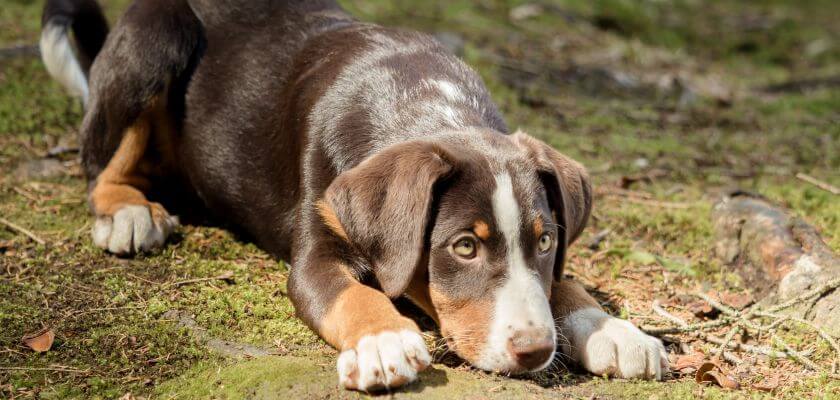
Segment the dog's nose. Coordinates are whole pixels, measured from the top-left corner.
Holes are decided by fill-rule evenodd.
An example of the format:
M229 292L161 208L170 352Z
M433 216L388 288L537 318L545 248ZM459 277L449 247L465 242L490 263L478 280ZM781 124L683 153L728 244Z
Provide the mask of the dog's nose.
M545 364L553 354L555 347L555 342L553 337L545 330L535 330L518 331L508 340L508 350L515 360L520 366L529 370L533 370Z

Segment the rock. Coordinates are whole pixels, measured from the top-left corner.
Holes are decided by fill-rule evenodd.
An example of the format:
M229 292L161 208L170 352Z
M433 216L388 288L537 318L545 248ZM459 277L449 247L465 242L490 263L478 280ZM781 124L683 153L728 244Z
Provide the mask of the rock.
M840 278L840 258L823 242L815 228L799 218L791 217L788 213L756 195L738 191L728 195L715 205L712 215L716 239L715 254L731 266L744 280L749 288L754 290L761 303L766 305L779 303L796 298L804 293ZM830 333L836 335L840 333L840 290L834 288L817 299L812 308L809 304L796 304L790 310L793 315L810 320Z

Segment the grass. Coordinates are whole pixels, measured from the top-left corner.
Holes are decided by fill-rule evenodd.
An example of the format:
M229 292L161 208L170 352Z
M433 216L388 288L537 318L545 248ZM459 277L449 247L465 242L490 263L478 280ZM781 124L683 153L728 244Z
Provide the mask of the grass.
M543 139L591 168L596 189L614 188L636 176L655 176L630 183L629 189L687 208L652 207L605 194L597 194L593 218L582 243L604 228L612 230L597 252L575 245L569 268L585 282L592 283L617 314L633 320L648 315L651 296L666 296L665 283L732 291L743 290L739 279L713 255L712 205L727 188L739 187L761 193L817 226L831 248L840 249L840 203L836 196L795 178L801 171L837 186L840 182L840 93L836 87L769 93L760 88L793 79L820 79L840 73L838 27L830 18L840 10L834 1L699 1L545 0L542 14L523 20L509 19L510 11L526 2L497 0L436 2L348 0L341 2L361 19L433 32L449 31L464 39L462 57L482 75L510 124ZM48 246L38 246L12 231L0 230L0 369L0 397L113 398L129 393L156 398L360 397L337 389L333 366L335 354L296 318L285 292L287 266L225 231L206 227L183 227L176 241L159 254L121 260L100 252L90 242L84 183L73 155L64 158L65 173L56 178L19 180L13 176L18 166L59 144L73 144L83 109L48 78L37 58L0 59L0 214L46 238ZM697 386L690 378L660 383L600 379L565 371L518 380L485 374L457 366L436 365L405 397L559 398L596 396L622 398L832 398L840 384L815 373L770 394L747 389L735 392ZM41 2L9 0L0 9L0 46L37 43ZM169 309L186 312L213 337L257 345L280 355L250 360L226 359L208 348L194 334L163 316ZM58 339L50 352L35 354L20 344L20 337L45 325L53 326ZM117 19L127 0L103 2L111 20ZM231 272L232 279L178 285L190 279L214 277ZM634 85L620 85L611 73L618 71L637 78ZM796 330L785 334L793 342L808 345L809 337ZM732 93L718 97L711 81ZM815 357L827 357L827 349L815 347ZM758 369L743 382L758 378L767 371Z

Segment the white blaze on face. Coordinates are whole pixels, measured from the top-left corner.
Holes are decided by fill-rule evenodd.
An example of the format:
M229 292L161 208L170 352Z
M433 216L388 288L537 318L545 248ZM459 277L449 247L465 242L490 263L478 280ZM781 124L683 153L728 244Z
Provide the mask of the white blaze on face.
M486 370L506 371L519 368L508 349L509 340L516 332L536 329L550 332L551 337L555 337L556 331L548 300L537 273L527 267L520 239L521 211L514 196L512 181L509 174L503 173L495 177L496 188L492 196L492 204L497 226L506 244L507 278L504 284L495 292L494 309L489 328L487 344L476 366ZM543 367L551 362L551 356Z

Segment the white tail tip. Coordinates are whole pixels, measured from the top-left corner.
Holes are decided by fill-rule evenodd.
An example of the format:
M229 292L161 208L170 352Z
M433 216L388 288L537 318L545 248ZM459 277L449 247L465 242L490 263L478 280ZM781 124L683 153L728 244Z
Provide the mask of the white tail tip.
M69 38L66 25L56 24L50 21L42 31L40 42L41 57L49 74L67 89L72 96L79 97L87 104L89 92L87 79L77 59Z

